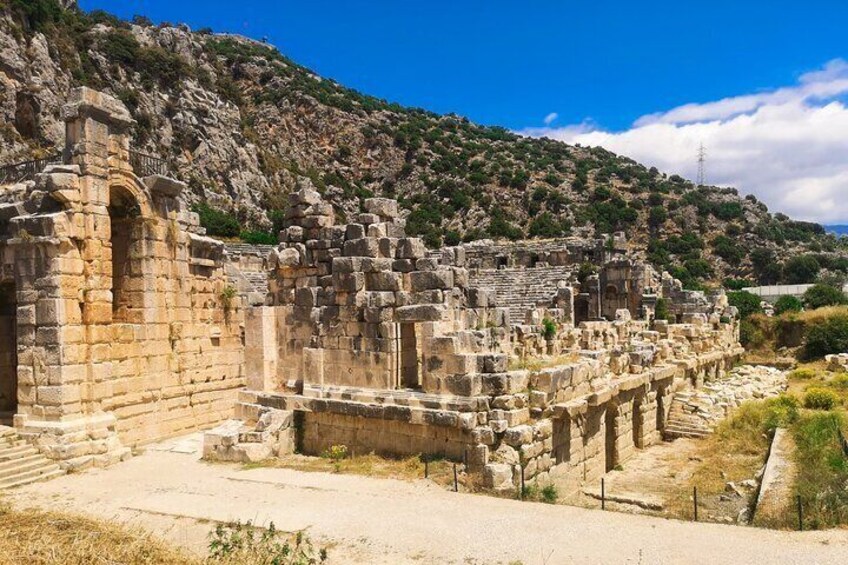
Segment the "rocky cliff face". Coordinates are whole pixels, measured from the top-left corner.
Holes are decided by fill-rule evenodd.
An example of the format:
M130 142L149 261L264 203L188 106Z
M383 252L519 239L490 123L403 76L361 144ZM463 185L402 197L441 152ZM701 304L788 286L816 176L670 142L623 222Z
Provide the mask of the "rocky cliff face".
M50 0L0 0L0 164L52 153L64 137L59 111L71 87L88 84L121 98L136 119L135 148L164 159L174 174L189 184L188 201L203 202L237 217L242 226L269 231L284 207L285 197L297 184L312 184L346 216L359 210L361 199L374 195L398 198L408 214L409 231L423 236L430 246L485 237L554 237L582 230L606 233L621 229L656 262L679 269L694 282L731 275L763 274L750 252L758 249L773 259L806 249L835 251L837 243L818 226L772 216L754 197L740 198L733 189L699 188L676 176L670 177L599 148L572 147L559 142L521 138L502 129L478 126L459 116L441 116L368 97L311 73L263 43L181 26L154 26L141 17L129 24L102 13L85 14Z

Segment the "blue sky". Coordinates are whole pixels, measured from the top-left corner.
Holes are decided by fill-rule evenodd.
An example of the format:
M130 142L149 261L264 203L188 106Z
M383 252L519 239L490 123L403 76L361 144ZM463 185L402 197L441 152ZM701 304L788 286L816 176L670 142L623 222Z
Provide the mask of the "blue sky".
M723 124L738 115L710 114L675 121L677 141L665 140L680 158L663 159L669 147L659 147L663 154L653 155L648 146L659 142L648 135L625 144L621 136L639 130L643 135L652 115L679 116L672 110L713 104L718 101L765 94L802 85L809 76L846 57L847 1L635 1L463 1L429 0L425 2L374 0L361 2L318 0L283 1L165 0L79 0L85 10L100 8L128 18L138 12L157 22L168 21L267 38L286 55L321 74L369 94L442 113L454 111L479 123L503 126L530 134L601 144L672 172L694 176L694 147L702 141L708 145L710 182L737 185L744 192L753 192L777 208L813 220L848 221L848 202L836 212L827 205L816 208L783 196L799 187L786 187L780 192L741 173L739 166L726 170L722 136L684 128L692 121ZM838 89L824 97L801 97L800 104L816 108L842 101L846 93ZM757 105L742 112L754 116L763 106ZM841 80L844 68L834 74ZM766 165L776 157L766 155Z

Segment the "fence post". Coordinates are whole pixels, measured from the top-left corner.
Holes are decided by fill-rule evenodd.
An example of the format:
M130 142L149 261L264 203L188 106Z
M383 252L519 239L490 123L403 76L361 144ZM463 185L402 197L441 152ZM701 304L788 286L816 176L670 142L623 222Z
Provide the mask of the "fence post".
M801 496L797 494L797 501L798 523L798 527L799 531L803 531L803 524L802 505Z
M424 460L424 477L425 479L429 478L429 457L425 457Z
M695 485L693 488L694 516L694 521L698 521L698 507L697 488Z
M602 510L605 510L605 480L603 476L601 479L601 499L602 507L601 505Z
M457 465L454 461L453 465L454 485L454 491L458 493L458 480L457 469Z
M520 473L520 499L524 501L525 491L525 484L524 467L521 465L519 465Z

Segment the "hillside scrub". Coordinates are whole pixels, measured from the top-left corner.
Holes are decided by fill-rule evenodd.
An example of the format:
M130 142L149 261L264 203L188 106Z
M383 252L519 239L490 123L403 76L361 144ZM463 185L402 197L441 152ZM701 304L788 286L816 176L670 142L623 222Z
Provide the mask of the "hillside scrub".
M807 308L814 309L829 306L848 304L848 298L842 290L831 285L818 283L811 287L804 293L803 300L804 304Z
M845 242L825 233L822 226L773 213L752 195L743 197L733 188L697 186L678 175L669 175L598 147L571 146L555 140L522 137L503 128L477 125L465 118L408 107L357 92L295 63L270 45L205 29L196 32L166 23L154 25L143 15L128 22L101 11L63 10L56 0L0 0L1 23L11 40L0 55L0 66L11 69L15 60L23 61L47 82L37 91L15 86L0 104L0 112L14 116L16 95L31 97L39 110L37 132L27 132L10 123L0 153L4 160L21 161L62 144L60 109L72 87L90 86L121 98L135 119L132 148L161 157L178 178L187 182L192 202L203 202L230 217L234 222L216 222L213 231L256 239L258 233L279 233L275 217L285 206L286 196L306 179L346 218L359 211L361 199L374 196L397 198L407 215L409 234L424 238L430 247L489 237L505 239L575 235L597 236L619 230L625 231L635 251L646 251L653 265L673 273L690 290L728 277L770 283L792 280L811 282L820 271L848 273ZM33 60L33 52L49 54L48 60ZM15 76L13 84L28 82L26 76ZM30 49L33 41L45 43L43 48Z
M797 350L797 355L804 360L820 359L828 354L848 351L848 305L826 307L798 312L789 311L778 316L768 317L762 314L753 314L741 321L740 328L740 340L747 349L763 352L775 352L784 347Z

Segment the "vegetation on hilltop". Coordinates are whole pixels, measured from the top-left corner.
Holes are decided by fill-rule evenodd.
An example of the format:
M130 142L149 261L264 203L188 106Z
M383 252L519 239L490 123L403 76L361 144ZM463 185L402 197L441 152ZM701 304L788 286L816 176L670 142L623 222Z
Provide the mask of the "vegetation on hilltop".
M749 283L812 282L822 272L848 273L843 243L818 225L770 213L753 195L741 198L733 188L699 187L675 174L670 176L598 147L571 146L554 140L525 138L498 127L481 126L455 115L441 115L368 96L317 75L287 58L271 46L243 38L164 24L155 27L144 16L127 23L101 11L61 10L54 0L0 0L7 27L22 47L43 33L52 59L69 86L86 85L110 91L125 103L136 120L134 142L145 151L162 155L192 190L189 199L229 215L237 224L219 222L229 233L273 232L278 226L287 193L305 178L338 207L341 220L358 209L361 199L375 195L397 198L408 213L408 231L424 238L429 247L488 237L513 239L570 235L578 228L598 234L623 230L654 264L669 271L691 289L726 277L745 278ZM9 132L22 152L48 145L50 138Z

